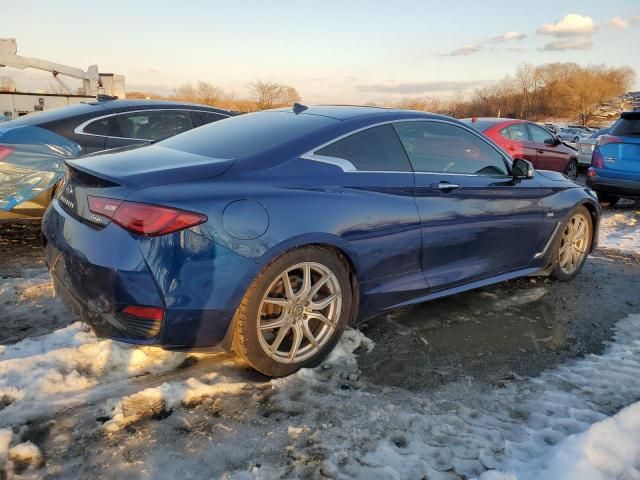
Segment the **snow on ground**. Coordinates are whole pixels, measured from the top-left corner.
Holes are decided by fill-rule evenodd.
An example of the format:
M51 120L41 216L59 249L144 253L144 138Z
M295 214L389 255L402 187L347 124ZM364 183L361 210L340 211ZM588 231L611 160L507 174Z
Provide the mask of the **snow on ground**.
M605 248L617 250L628 253L633 253L640 254L640 210L636 209L630 210L604 210L600 225L599 246Z

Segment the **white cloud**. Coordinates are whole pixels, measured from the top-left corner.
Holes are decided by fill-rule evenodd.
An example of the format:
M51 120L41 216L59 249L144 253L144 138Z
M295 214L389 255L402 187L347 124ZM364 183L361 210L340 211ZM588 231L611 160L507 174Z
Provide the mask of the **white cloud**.
M482 47L478 45L471 44L467 44L461 48L455 50L449 53L444 54L441 56L469 56L477 53L481 51Z
M513 31L512 32L508 32L498 36L490 38L489 43L501 43L516 40L522 40L527 37L525 34Z
M625 20L620 17L615 17L605 23L605 27L616 29L623 30L629 27L629 21Z
M554 23L541 26L537 31L538 34L543 35L550 35L558 37L572 36L588 34L595 32L596 26L592 18L588 16L584 16L577 14L568 14L558 21Z
M538 50L545 51L556 51L579 50L590 50L593 46L593 44L589 38L581 37L580 38L564 39L558 40L548 43Z

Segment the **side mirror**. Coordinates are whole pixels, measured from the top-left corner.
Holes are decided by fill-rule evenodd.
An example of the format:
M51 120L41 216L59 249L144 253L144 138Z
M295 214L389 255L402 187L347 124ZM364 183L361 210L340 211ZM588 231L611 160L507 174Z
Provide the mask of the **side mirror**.
M529 161L519 158L515 158L512 164L512 171L513 179L515 180L530 179L534 177L535 173L534 167Z
M562 143L562 141L559 136L555 135L554 136L553 138L554 146L556 146Z

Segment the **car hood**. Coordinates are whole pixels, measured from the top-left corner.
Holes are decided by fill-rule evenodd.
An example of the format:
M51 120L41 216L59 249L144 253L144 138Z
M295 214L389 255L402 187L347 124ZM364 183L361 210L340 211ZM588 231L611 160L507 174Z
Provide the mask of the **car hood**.
M548 180L558 182L573 183L570 179L563 174L559 172L546 170L536 170L536 173L541 176Z
M77 158L66 162L69 166L84 172L121 185L131 187L144 187L192 181L216 177L220 175L230 168L235 160L221 159L180 151L157 145L151 145L138 148L128 149Z

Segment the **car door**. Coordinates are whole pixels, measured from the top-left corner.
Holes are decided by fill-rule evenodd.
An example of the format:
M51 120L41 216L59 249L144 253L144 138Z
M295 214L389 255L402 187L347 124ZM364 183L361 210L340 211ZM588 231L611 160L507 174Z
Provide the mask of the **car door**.
M415 197L422 224L422 267L428 285L435 289L442 289L524 268L533 258L541 243L542 233L540 228L543 221L542 201L545 191L525 182L514 182L510 175L507 160L501 152L477 133L456 123L436 120L397 122L394 126L406 150L415 172L416 186Z
M175 109L152 110L127 112L114 116L114 132L107 138L105 148L109 149L141 143L141 144L164 139L194 128L194 121L190 111Z
M566 162L566 153L560 150L554 139L552 134L545 129L532 123L527 123L527 127L530 133L531 138L536 150L536 155L537 159L535 163L536 168L545 170L564 171L564 166Z
M358 245L357 249L363 253L359 262L361 269L358 274L361 292L375 292L367 301L376 303L376 308L366 304L361 307L377 309L406 301L416 296L415 292L426 290L427 286L421 267L421 224L414 198L414 175L404 149L391 125L386 124L367 128L338 139L317 149L302 158L334 164L344 170L336 179L338 191L345 197L343 216L353 219L343 226L341 236L346 240Z
M505 142L505 149L515 158L522 158L528 160L536 167L537 157L536 146L532 143L527 129L525 123L514 123L504 128L500 131L500 135L507 140Z

